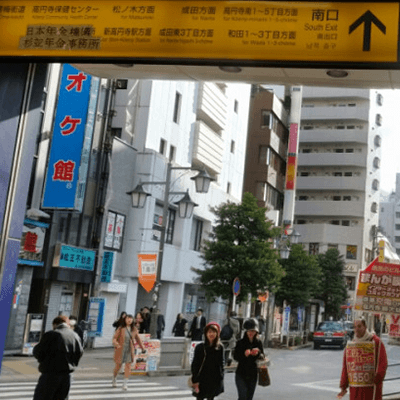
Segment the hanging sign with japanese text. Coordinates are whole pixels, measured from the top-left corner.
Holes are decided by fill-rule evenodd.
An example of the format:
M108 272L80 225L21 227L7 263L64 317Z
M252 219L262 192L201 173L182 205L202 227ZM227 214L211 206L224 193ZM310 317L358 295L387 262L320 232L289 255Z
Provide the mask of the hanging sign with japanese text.
M96 255L96 251L87 250L85 249L68 245L57 244L55 248L55 254L53 262L53 267L60 267L74 269L84 270L89 271L93 271L94 269Z
M146 291L150 292L154 285L156 281L157 267L157 254L138 254L138 272L139 282Z
M49 228L49 224L29 219L25 219L23 229L21 241L21 245L18 260L18 264L21 264L35 266L43 266L44 264L42 260L43 249L46 232L47 228Z
M349 383L349 386L354 387L374 386L375 370L375 342L370 342L348 343L348 344L345 350L346 356L347 371Z
M83 196L82 189L78 184L82 153L85 136L85 129L90 95L91 81L91 76L76 69L67 63L63 68L60 86L57 109L54 124L43 201L43 208L80 210L77 206L77 194Z
M373 313L381 313L400 314L400 265L379 262L377 257L366 269L359 272L359 276L356 295L355 310Z
M112 279L114 267L116 259L116 253L111 251L104 251L103 254L102 266L101 271L101 282L110 283Z
M363 65L367 63L398 62L399 2L343 2L217 1L111 0L85 1L79 0L40 2L33 0L2 0L0 7L0 56L86 58L121 58L155 60L184 59L186 63L196 60L293 61L326 62L358 62Z

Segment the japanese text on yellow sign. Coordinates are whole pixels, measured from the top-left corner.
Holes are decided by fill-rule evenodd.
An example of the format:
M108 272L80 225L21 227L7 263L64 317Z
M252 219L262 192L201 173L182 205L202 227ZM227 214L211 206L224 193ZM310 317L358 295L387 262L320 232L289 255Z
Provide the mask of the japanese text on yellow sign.
M360 3L244 1L130 1L106 0L92 1L3 0L0 4L0 56L17 56L114 58L230 60L246 60L376 62L398 62L398 49L399 3Z
M346 361L348 378L350 386L354 387L369 386L373 386L375 375L375 346L374 342L362 342L358 343L349 343L347 346L345 351L346 355Z

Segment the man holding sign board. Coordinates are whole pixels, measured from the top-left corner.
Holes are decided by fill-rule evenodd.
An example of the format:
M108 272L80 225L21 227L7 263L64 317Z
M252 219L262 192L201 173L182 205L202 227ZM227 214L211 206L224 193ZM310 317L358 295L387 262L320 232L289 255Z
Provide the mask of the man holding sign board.
M347 392L347 388L350 387L350 400L382 400L382 388L387 366L387 357L385 348L379 337L369 332L364 319L357 319L354 324L354 338L347 346L344 352L343 365L340 383L341 392L336 396L341 399Z

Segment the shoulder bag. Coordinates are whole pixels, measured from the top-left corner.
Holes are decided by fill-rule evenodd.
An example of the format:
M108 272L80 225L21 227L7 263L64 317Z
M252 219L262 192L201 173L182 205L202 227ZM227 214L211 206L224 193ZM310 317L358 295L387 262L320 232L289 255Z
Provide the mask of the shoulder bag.
M271 383L269 374L267 366L267 361L265 360L261 360L257 362L258 376L258 385L261 386L265 387L270 385Z

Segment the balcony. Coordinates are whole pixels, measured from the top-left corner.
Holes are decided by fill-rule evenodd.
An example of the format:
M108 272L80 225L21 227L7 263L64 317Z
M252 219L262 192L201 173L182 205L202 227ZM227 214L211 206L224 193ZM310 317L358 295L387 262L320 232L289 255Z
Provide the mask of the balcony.
M322 99L326 98L330 100L330 101L334 98L336 98L342 102L346 101L351 102L357 99L370 100L370 91L367 89L359 88L355 88L347 89L349 88L321 87L314 87L308 86L303 88L303 94L302 92L303 99Z
M302 242L315 243L331 243L344 244L357 242L361 240L362 234L362 227L352 227L340 226L329 224L307 224L297 225L296 223L295 229L301 234L300 238Z
M197 103L197 118L204 121L212 129L217 132L226 128L227 117L227 101L226 97L221 90L216 84L209 82L199 84Z
M359 153L300 153L298 157L298 166L348 166L359 167L366 168L366 155Z
M296 217L310 216L329 217L336 219L343 217L364 217L364 203L360 201L296 201L295 206L295 213Z
M199 164L204 165L208 170L212 170L215 174L220 174L222 169L222 163L224 147L224 143L222 137L211 129L204 123L200 121L195 122L194 137L194 142L192 159L194 164Z
M338 190L361 191L365 191L365 178L361 177L347 177L325 176L298 176L297 179L296 190Z
M355 123L360 122L368 122L369 118L369 108L360 105L359 107L330 107L326 106L320 107L317 106L313 107L303 107L301 111L301 118L302 124L307 123L307 121L346 121Z
M312 130L301 130L300 137L300 143L335 143L339 142L348 143L355 143L368 144L368 129L319 129L317 128Z

